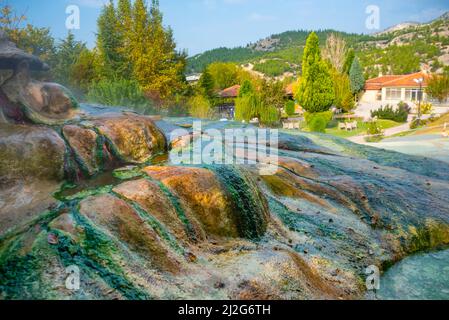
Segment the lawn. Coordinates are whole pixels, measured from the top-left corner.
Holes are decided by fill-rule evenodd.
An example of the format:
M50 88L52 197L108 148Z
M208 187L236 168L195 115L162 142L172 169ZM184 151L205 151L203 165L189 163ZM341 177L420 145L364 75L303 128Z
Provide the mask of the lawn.
M367 128L367 124L361 121L358 121L358 129L350 131L342 130L339 129L338 126L339 121L334 120L329 123L325 133L343 138L349 138L354 136L366 134ZM377 120L382 129L387 129L401 125L402 124L391 120Z

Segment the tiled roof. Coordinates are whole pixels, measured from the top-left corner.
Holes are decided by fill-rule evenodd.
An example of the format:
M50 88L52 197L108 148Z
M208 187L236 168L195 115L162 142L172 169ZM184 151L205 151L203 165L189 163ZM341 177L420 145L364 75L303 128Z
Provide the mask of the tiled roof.
M406 75L390 75L379 77L372 79L366 81L365 86L365 90L380 90L385 87L400 87L398 88L407 87L416 87L419 85L413 80L419 78L424 78L423 87L427 86L427 81L429 77L428 75L422 72L415 73Z
M240 89L241 86L239 85L234 85L234 86L227 88L223 90L219 93L219 96L222 98L235 98L238 96Z
M289 84L286 88L285 91L285 92L288 96L292 96L294 95L293 91L294 83Z

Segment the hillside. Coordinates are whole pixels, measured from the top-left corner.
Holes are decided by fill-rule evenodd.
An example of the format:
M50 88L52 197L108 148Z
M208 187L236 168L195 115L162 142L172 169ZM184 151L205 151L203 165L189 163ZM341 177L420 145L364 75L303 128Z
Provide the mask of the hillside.
M439 18L424 24L405 22L392 27L373 35L353 34L332 30L321 30L316 31L322 45L331 33L336 33L346 40L349 46L354 48L362 63L365 68L366 77L373 77L379 74L397 73L401 74L414 72L426 67L434 71L441 71L449 67L449 12ZM280 76L284 74L291 74L296 75L300 69L302 53L309 31L299 30L275 34L244 47L214 49L192 57L188 59L188 73L200 72L209 64L213 62L234 62L242 65L250 63L253 70L264 74L270 77Z

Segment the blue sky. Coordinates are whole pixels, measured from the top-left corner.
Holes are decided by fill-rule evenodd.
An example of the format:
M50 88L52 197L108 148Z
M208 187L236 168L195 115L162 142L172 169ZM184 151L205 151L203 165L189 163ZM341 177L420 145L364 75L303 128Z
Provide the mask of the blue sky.
M221 46L233 47L247 44L272 34L290 30L304 29L311 30L331 28L343 31L362 33L369 33L373 31L366 29L365 22L368 16L365 11L368 5L377 5L380 9L380 28L384 29L399 22L410 21L427 22L449 10L449 1L445 0L159 0L164 16L164 22L172 27L179 48L188 50L190 55ZM50 27L55 37L62 38L68 33L65 27L66 7L71 4L79 5L81 18L81 28L75 32L77 38L88 43L89 47L95 46L96 21L104 0L4 0L21 12L25 12L30 22L40 27Z

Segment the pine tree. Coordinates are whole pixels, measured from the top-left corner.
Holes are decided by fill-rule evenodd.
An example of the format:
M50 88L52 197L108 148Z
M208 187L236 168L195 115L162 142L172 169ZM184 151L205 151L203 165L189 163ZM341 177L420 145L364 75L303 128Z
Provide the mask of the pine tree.
M85 44L79 41L76 41L75 37L73 33L69 32L66 38L59 43L56 48L56 53L54 59L54 66L52 70L54 77L56 82L69 86L75 85L72 77L73 75L73 68L82 52L86 49Z
M90 86L97 76L95 68L95 59L96 61L95 51L91 51L85 47L81 52L76 60L75 64L73 65L71 75L72 81L76 87L80 89L85 93L87 92Z
M105 5L98 20L98 24L97 47L99 51L100 71L103 78L120 78L116 71L121 69L120 67L123 62L123 58L119 51L122 46L121 37L118 27L118 20L114 5L112 0L110 0L109 4Z
M353 94L358 94L364 87L365 83L365 79L363 73L363 71L358 59L356 57L353 62L351 67L349 76L350 78L351 86L351 90Z
M131 46L130 43L130 39L132 31L132 8L130 0L118 0L117 12L118 32L120 39L121 46L118 48L118 52L121 56L120 58L122 61L120 68L118 71L122 78L128 78L132 76L132 65L130 61L130 57L131 53L130 50Z
M335 96L332 78L331 78L327 64L322 60L319 45L319 39L315 32L312 32L308 37L304 51L302 66L302 78L299 90L298 91L298 100L301 106L308 112L320 112L327 111L334 101Z
M214 98L214 86L215 88L214 80L208 70L206 69L202 74L202 75L199 81L199 86L201 89L203 95L210 99Z
M147 65L148 49L149 41L148 32L149 18L147 8L143 0L136 0L132 8L132 21L130 39L130 54L129 58L133 67L133 76L142 86L149 74L148 70L152 65Z
M186 57L185 53L177 53L172 31L163 27L163 16L159 9L159 1L153 0L150 11L146 7L143 0L136 0L133 9L133 22L132 58L135 78L140 84L146 93L155 100L165 99L171 96L174 92L182 90L185 86L185 80L183 74L186 64Z

